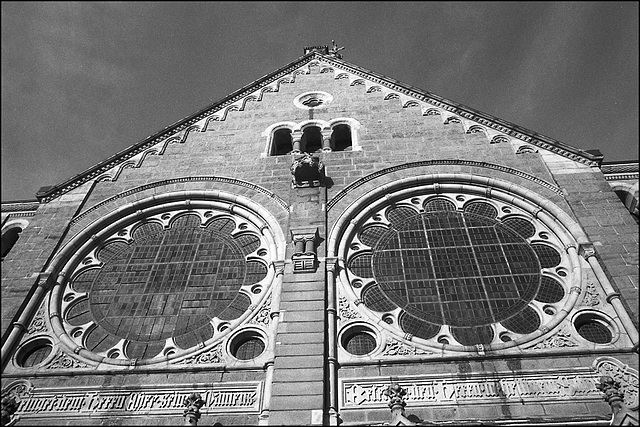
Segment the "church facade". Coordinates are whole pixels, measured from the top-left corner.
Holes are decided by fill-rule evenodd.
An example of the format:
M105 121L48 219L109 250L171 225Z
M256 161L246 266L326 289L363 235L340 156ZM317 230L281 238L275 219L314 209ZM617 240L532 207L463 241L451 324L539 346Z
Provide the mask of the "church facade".
M317 425L589 423L594 426L638 422L638 161L605 163L597 150L585 151L344 61L336 48L308 47L300 58L58 185L42 188L33 202L2 203L2 376L3 422L30 425L174 424L225 425Z

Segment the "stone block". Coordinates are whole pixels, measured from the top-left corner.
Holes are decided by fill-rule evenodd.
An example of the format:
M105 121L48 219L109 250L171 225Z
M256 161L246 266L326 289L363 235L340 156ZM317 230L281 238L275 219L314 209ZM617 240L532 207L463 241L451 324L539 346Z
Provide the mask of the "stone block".
M319 355L324 354L324 344L320 343L296 344L277 344L275 351L276 357L280 356L311 355Z

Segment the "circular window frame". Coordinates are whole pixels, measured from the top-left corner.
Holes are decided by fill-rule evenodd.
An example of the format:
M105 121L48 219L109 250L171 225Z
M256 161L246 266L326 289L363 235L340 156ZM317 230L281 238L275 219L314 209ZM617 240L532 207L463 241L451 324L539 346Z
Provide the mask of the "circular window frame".
M55 356L57 347L48 337L38 336L21 344L14 354L13 361L14 366L22 370L27 370L36 369L49 363ZM29 356L35 351L42 347L47 347L50 349L49 354L38 363L30 366L24 366L24 363Z
M494 205L498 212L497 219L521 217L531 222L535 229L534 236L525 239L529 245L533 243L552 246L561 256L560 264L550 268L542 268L540 274L559 280L565 292L562 299L553 305L531 300L528 305L534 304L534 308L540 319L540 325L533 333L519 334L509 331L512 341L502 342L498 337L508 329L493 327L493 340L488 344L482 344L485 349L504 350L530 342L545 334L559 324L575 306L581 281L580 261L575 250L569 251L570 247L577 248L576 240L568 230L574 230L569 217L548 201L526 190L509 183L492 180L496 185L490 188L486 186L487 179L468 175L441 174L397 181L365 195L350 205L336 223L331 231L329 253L344 260L344 266L337 275L336 286L342 286L342 291L352 302L360 299L361 292L355 292L350 283L353 278L348 270L348 262L358 252L351 249L355 242L361 253L372 250L368 245L363 245L358 236L358 230L374 224L388 227L390 223L384 212L393 205L410 207L418 214L424 213L425 199L445 197L456 205L456 211L461 211L462 207L474 201L484 201ZM476 352L478 345L460 345L454 340L448 344L437 343L439 337L445 336L451 341L452 337L448 330L448 325L442 325L440 330L433 339L426 340L413 336L414 342L438 350ZM403 336L404 331L380 321L382 316L388 316L390 312L374 312L362 304L358 308L365 316L396 337ZM376 280L372 277L364 278L356 276L357 280L363 283L360 290ZM544 313L543 307L553 306L555 313L552 317ZM397 325L399 308L391 311L395 325ZM556 271L560 266L565 274L562 278ZM500 321L492 324L501 326Z
M297 108L308 110L313 110L317 109L326 108L333 100L333 95L323 91L309 91L298 95L294 98L293 103ZM315 98L321 101L320 105L313 106L305 105L305 101L306 102L313 99Z
M591 346L602 347L608 347L614 345L620 338L620 330L614 320L608 315L603 312L592 310L580 310L573 314L571 318L571 324L575 333L575 337L579 340ZM579 327L588 322L594 322L607 328L611 335L611 340L606 343L599 343L589 340L579 333Z
M244 364L255 364L263 358L269 349L269 341L266 334L262 329L255 327L245 327L236 331L228 338L225 348L227 353L235 363ZM250 339L257 339L261 341L264 347L260 354L250 359L241 359L236 356L237 351L239 346Z
M376 354L380 352L384 345L380 331L368 323L360 321L353 321L343 326L338 335L339 350L348 358L365 359L371 358ZM376 345L371 352L361 355L353 354L348 351L346 347L346 341L358 333L363 333L372 337Z
M285 237L275 218L264 208L247 198L219 191L185 191L174 193L167 193L141 200L119 208L97 220L75 236L58 254L51 267L57 279L52 287L48 307L54 332L60 339L61 348L71 353L75 352L81 360L91 363L101 363L118 366L129 366L133 363L139 367L178 362L184 357L199 351L212 348L220 343L257 311L270 295L275 274L275 261L283 258ZM161 349L155 356L139 359L131 359L125 354L130 340L122 340L103 351L95 352L85 348L84 339L97 323L89 322L80 326L70 326L64 319L67 308L79 299L87 296L88 292L76 292L70 286L74 278L92 268L102 268L97 255L104 243L119 239L124 242L132 241L132 229L141 222L152 219L162 225L165 231L169 223L182 214L197 214L200 218L200 227L204 227L209 221L218 217L233 217L234 228L229 235L237 237L249 232L259 238L258 248L245 256L245 262L259 262L265 266L265 274L261 281L243 284L239 292L246 294L250 301L249 306L239 317L230 321L211 319L212 337L188 348L179 347L172 338L166 340ZM120 357L111 360L107 355L115 349L120 350ZM257 294L249 290L257 285L261 285L261 292ZM217 328L224 323L226 328Z

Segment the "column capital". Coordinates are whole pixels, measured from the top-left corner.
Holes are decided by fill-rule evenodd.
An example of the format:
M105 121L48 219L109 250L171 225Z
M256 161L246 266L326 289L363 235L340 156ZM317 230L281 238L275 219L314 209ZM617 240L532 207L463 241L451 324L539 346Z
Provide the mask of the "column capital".
M591 257L595 255L596 255L596 251L594 245L590 243L585 243L587 244L580 244L579 247L579 254L586 260Z

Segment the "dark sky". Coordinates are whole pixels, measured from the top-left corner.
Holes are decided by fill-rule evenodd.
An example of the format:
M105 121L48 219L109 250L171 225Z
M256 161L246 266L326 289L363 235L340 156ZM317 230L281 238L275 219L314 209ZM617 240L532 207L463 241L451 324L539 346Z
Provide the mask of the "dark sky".
M1 2L2 83L1 126L2 201L33 199L39 187L60 183L303 55L303 46L328 45L335 39L345 60L579 148L601 150L606 161L638 160L639 96L639 17L638 2L275 2L133 2L117 3Z

